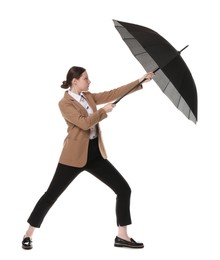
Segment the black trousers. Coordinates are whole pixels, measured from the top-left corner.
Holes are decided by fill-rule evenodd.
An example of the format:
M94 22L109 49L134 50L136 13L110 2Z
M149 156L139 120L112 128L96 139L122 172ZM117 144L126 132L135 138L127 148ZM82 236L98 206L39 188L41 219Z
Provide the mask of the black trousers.
M40 227L45 217L49 210L58 198L64 191L73 180L83 171L87 171L96 177L104 183L114 191L116 195L116 217L118 226L125 226L131 224L130 207L130 200L131 190L127 182L122 176L108 160L102 158L98 146L98 138L90 140L88 154L88 158L87 163L83 168L73 167L69 166L58 163L57 169L49 186L47 190L39 200L33 210L28 220L29 224L34 227Z

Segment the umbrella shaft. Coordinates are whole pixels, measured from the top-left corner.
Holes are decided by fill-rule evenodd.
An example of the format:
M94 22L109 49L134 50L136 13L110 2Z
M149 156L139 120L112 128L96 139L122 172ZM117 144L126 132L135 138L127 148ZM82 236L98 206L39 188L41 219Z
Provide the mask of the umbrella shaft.
M159 67L157 68L152 72L155 73L161 68Z
M117 104L120 100L130 93L137 87L143 83L146 79L147 78L144 79L140 82L137 84L127 92L121 97L120 98L113 102L113 104Z
M115 104L116 104L123 98L128 94L131 92L137 87L143 83L146 79L147 78L144 79L136 85L130 90L121 97L112 103ZM153 72L155 74L160 68L161 67L157 67ZM185 46L181 51L180 49L179 54L185 49L190 45Z
M187 46L186 46L182 49L179 51L178 52L179 54L189 46L188 44ZM153 73L157 72L160 68L159 66L158 68L156 68L153 72Z

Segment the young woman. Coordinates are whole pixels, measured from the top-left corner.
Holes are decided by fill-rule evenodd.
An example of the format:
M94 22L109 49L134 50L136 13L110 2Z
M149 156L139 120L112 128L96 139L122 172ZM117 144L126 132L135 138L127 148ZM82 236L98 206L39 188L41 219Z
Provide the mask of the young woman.
M64 144L56 170L52 180L47 190L38 201L28 219L29 226L22 240L22 249L32 249L32 238L35 228L40 228L45 216L54 203L71 182L83 171L87 171L96 177L114 191L117 196L116 203L116 216L118 229L118 233L115 239L114 246L119 247L142 248L144 247L143 243L138 243L127 235L127 225L131 225L130 206L130 200L131 190L127 182L111 163L108 161L102 140L99 126L99 122L106 118L108 113L112 111L115 106L112 102L126 93L143 80L146 82L150 81L154 75L152 72L145 74L143 77L128 84L112 90L99 93L93 93L89 92L90 81L87 72L84 68L75 66L69 69L66 78L61 87L67 89L59 103L59 107L63 117L68 125L67 133ZM106 104L103 107L97 110L96 105ZM141 84L135 90L142 89Z

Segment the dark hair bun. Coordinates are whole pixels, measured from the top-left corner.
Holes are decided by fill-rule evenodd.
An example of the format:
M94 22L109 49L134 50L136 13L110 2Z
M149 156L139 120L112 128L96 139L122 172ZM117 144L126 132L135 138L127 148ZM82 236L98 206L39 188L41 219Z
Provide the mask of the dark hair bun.
M66 89L69 88L69 84L68 86L67 81L63 81L61 87L62 88Z

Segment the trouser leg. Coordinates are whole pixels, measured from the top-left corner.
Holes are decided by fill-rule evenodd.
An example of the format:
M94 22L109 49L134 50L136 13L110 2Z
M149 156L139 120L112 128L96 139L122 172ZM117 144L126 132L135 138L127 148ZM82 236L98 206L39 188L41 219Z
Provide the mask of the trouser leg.
M100 159L95 161L95 163L90 165L89 166L86 170L103 182L115 192L117 196L116 199L116 211L117 225L120 226L125 226L131 224L130 207L130 200L131 190L128 184L124 178L110 162L100 157Z
M47 190L44 194L39 200L33 210L29 218L28 217L28 222L31 226L36 227L40 227L42 222L43 222L44 218L54 203L63 192L68 186L78 175L82 170L79 168L68 166L62 164L58 164L56 171L52 180Z

